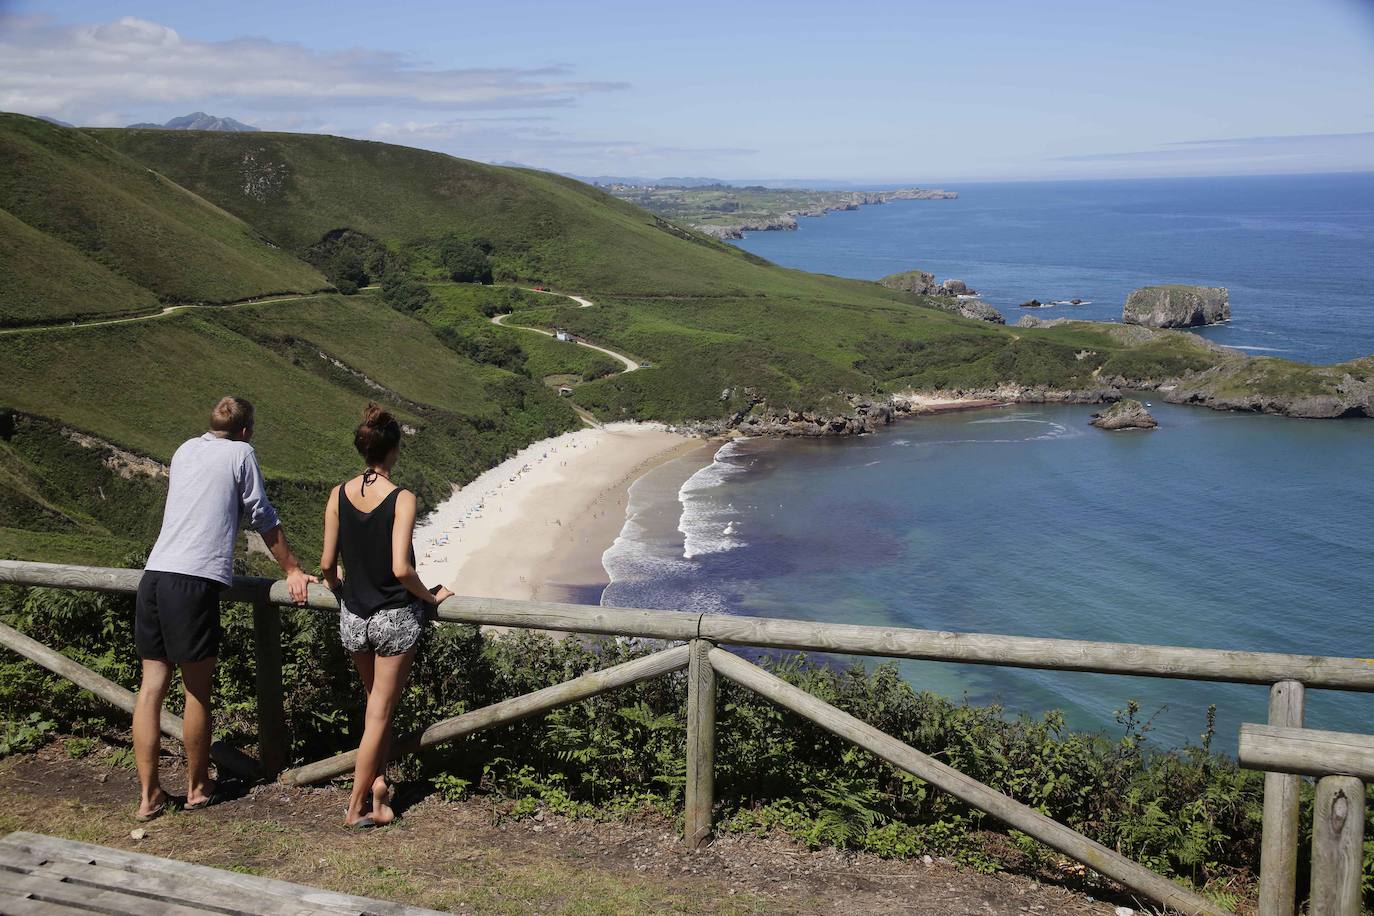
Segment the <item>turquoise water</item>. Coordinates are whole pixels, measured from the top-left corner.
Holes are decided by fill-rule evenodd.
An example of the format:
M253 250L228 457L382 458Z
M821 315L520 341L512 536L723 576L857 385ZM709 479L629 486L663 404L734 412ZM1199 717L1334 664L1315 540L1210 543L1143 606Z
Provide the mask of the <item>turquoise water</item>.
M1066 406L997 409L906 420L872 437L820 442L751 440L726 446L709 467L666 466L635 485L626 530L604 559L612 578L604 603L1065 638L1374 657L1374 485L1374 421L1298 421L1153 403L1159 430L1107 433L1087 426L1092 407ZM917 687L1033 713L1060 707L1075 727L1115 729L1113 712L1137 697L1163 745L1197 740L1208 704L1218 705L1218 746L1232 749L1241 721L1264 721L1264 687L912 662L901 669ZM1346 250L1340 214L1328 215L1336 245L1351 261L1331 294L1306 307L1322 319L1312 328L1250 302L1251 334L1272 336L1310 359L1374 352L1367 291L1374 276L1374 249ZM1103 266L1122 257L1120 231L1098 247L1083 237L1053 269L1065 284L1013 285L1015 257L998 248L999 269L981 276L964 261L943 269L930 257L905 261L1018 296L1077 294L1114 284L1136 285L1128 269ZM1310 726L1367 732L1374 728L1374 696L1316 691L1309 694ZM788 260L754 245L757 238L808 245L812 225L832 234L871 215L882 225L903 225L896 207L875 207L805 222L806 231L758 236L748 246L777 260ZM857 276L888 273L904 265L844 262L833 245L810 249L817 259L796 265ZM1278 249L1296 253L1312 242L1229 251L1230 261L1271 261ZM1156 263L1182 244L1171 235L1154 250L1136 235L1140 263ZM1301 277L1298 265L1265 263L1271 276ZM1079 200L1063 208L1077 224L1092 207ZM1369 213L1361 212L1348 233L1367 233ZM1237 286L1227 275L1187 276L1209 282Z

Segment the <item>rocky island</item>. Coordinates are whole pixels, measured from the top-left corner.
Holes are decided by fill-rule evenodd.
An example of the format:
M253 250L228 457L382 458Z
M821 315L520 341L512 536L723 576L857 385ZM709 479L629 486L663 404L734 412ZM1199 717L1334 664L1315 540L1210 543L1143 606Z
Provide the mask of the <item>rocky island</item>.
M1157 328L1195 327L1223 322L1230 319L1229 294L1227 288L1183 285L1160 285L1136 289L1126 298L1122 318L1124 323Z
M1159 424L1140 401L1132 399L1123 399L1116 402L1103 411L1093 414L1090 425L1106 430L1139 429L1155 429Z

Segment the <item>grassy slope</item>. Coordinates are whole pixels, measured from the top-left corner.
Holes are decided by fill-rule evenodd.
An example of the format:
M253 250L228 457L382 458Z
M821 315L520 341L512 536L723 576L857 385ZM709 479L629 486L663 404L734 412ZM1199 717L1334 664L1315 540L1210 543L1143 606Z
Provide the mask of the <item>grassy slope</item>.
M204 429L207 407L225 392L238 392L258 404L259 423L254 445L295 540L313 551L318 543L317 518L326 488L358 468L351 435L364 402L371 398L391 406L418 433L408 440L400 477L428 502L447 494L450 481L466 481L526 442L576 426L576 418L554 395L530 380L463 359L444 347L423 324L380 305L374 297L325 296L284 306L268 304L193 313L116 327L51 331L32 336L0 338L0 361L8 366L7 406L32 415L59 413L64 422L139 453L167 461L178 443ZM32 478L59 474L80 456L75 446L49 445L40 455L32 430L23 425L6 448L31 453L26 478L0 478L0 504L28 507L5 511L10 526L45 532L55 527L39 523ZM79 520L92 504L124 501L95 497L95 481L48 491L56 511ZM96 365L102 372L55 373L53 365ZM148 546L150 531L132 527L130 546ZM42 539L12 548L17 554L41 555ZM129 499L123 508L145 513L149 498ZM77 533L99 530L98 526L56 526ZM341 370L321 352L348 366Z
M0 326L89 318L150 311L159 305L153 294L82 254L63 241L33 228L0 208L0 322Z
M328 285L316 271L287 252L271 247L247 224L79 131L18 115L0 114L0 157L7 165L0 173L0 209L157 296L167 301L227 301L282 291L318 290ZM59 310L50 306L40 318L54 316ZM75 309L85 308L78 299L69 304Z

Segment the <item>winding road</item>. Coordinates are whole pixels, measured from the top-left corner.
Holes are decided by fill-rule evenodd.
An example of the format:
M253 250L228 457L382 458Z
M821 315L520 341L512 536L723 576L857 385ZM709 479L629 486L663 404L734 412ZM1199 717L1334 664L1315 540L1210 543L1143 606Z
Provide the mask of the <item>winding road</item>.
M577 339L577 344L608 356L618 361L625 367L621 374L631 372L642 368L641 364L621 353ZM504 324L504 320L510 317L511 312L491 317L490 322L495 325L533 332L554 338L554 332L536 328L517 326L508 326ZM578 303L580 308L589 308L593 306L593 302L583 297L569 294L556 293L546 290L540 290L525 288L526 291L559 296L570 299Z

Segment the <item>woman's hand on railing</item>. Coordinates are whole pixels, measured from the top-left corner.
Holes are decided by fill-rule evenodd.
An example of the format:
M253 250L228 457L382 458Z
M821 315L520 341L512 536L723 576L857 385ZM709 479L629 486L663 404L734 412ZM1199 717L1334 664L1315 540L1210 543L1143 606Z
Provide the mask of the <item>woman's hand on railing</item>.
M446 587L441 585L434 588L431 592L433 598L432 603L436 607L440 604L447 598L452 596L455 593Z

